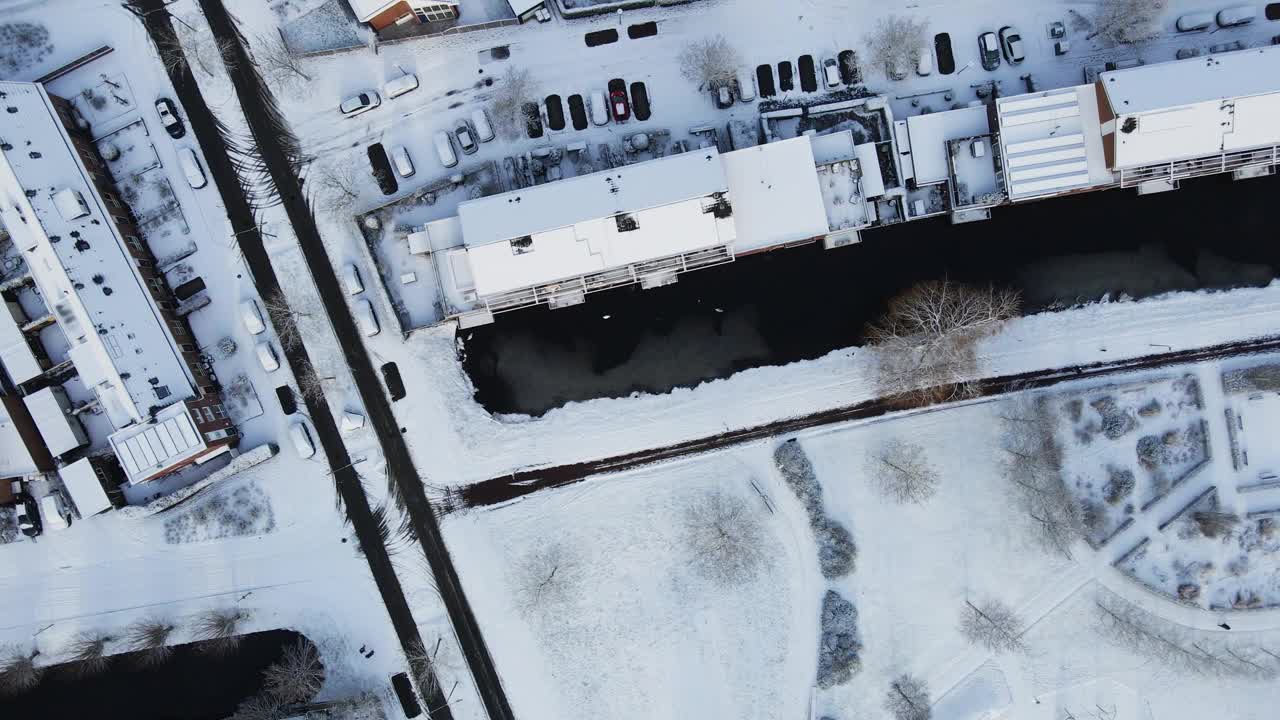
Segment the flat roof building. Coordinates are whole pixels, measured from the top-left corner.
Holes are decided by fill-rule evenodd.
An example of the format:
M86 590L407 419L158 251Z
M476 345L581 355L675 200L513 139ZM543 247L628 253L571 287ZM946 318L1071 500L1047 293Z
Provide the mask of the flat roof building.
M996 99L999 138L1009 198L1015 202L1106 186L1115 182L1114 175L1108 168L1102 145L1096 92L1092 84Z

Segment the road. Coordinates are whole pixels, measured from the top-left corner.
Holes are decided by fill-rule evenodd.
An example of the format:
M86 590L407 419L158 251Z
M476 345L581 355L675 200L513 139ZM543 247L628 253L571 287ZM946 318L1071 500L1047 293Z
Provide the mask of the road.
M236 62L229 73L242 108L255 108L244 116L299 242L299 246L365 408L374 427L402 508L408 513L469 667L479 695L491 720L514 720L511 709L477 622L464 593L422 481L414 465L378 373L369 358L324 245L286 146L294 145L266 87L249 58L237 28L221 0L200 0L200 4L216 38L232 42ZM334 423L327 407L312 410L331 429ZM263 252L260 262L269 269L270 265ZM331 459L332 467L342 467L344 463ZM358 502L368 507L362 491Z
M535 492L575 483L595 474L618 472L657 462L720 449L769 437L842 422L878 417L902 409L883 399L875 399L831 410L800 416L711 436L693 439L667 446L576 463L518 471L466 486L461 491L463 507L477 507L501 504ZM991 398L1017 390L1049 386L1068 381L1100 377L1143 369L1182 364L1280 349L1280 337L1266 337L1252 340L1181 351L1137 357L1119 361L1050 369L986 379L979 383L979 396ZM945 409L945 404L925 411Z
M381 536L373 512L329 408L323 398L309 397L305 399L307 412L333 474L335 484L405 653L422 644L419 632ZM205 102L190 68L181 62L178 67L168 68L170 78L206 160L215 185L221 195L245 261L253 276L260 295L284 297L254 218L254 212L241 185L216 119ZM153 40L160 46L174 38L173 26L161 0L135 0L135 14L139 15ZM290 347L283 347L285 357L298 378L316 374L303 343ZM436 720L451 720L452 715L438 688L427 700ZM293 317L285 313L280 322L293 323Z

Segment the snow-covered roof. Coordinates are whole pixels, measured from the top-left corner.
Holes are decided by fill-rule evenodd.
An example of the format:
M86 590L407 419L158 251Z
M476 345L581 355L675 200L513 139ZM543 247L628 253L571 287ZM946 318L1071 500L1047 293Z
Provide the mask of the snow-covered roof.
M465 243L473 247L564 228L588 221L670 204L728 190L718 152L711 148L693 151L464 202L458 207Z
M18 477L36 472L38 469L19 430L10 417L8 409L4 403L0 403L0 478Z
M193 380L114 223L108 220L110 211L91 183L88 174L43 87L33 83L0 82L0 96L6 109L0 131L0 219L24 255L38 289L71 345L70 355L86 386L92 387L113 424L118 428L145 417L149 408L193 396ZM89 214L76 217L82 202Z
M996 101L1005 178L1010 198L1017 201L1113 182L1113 175L1107 167L1101 140L1096 90L1093 85L1086 85L1001 98Z
M179 403L165 408L157 413L154 421L126 428L111 435L109 441L130 481L135 483L151 479L164 473L167 469L191 459L204 451L207 445L185 404Z
M850 129L821 135L809 135L815 165L824 165L839 161L846 161L855 158L853 134Z
M68 414L59 400L65 400L65 395L59 396L52 387L47 387L25 396L24 401L50 453L56 458L85 444L86 440L83 429L74 425L78 420Z
M594 218L556 229L534 234L523 239L492 243L468 248L467 254L477 293L483 297L590 274L610 269L730 243L735 239L733 217L717 218L709 209L713 201L708 198L695 198L627 213L625 221L622 215Z
M367 22L377 15L398 4L402 0L347 0L353 12L360 22Z
M111 508L111 503L93 467L86 457L59 469L58 473L72 501L81 517L88 517L105 511Z
M514 14L518 17L532 9L544 4L546 0L508 0L509 5Z
M863 143L854 147L855 156L858 161L859 170L861 174L862 190L863 197L874 198L884 195L886 190L885 184L879 161L878 154L874 143Z
M19 321L14 312L21 312L16 303L5 301L0 306L0 361L14 384L21 384L41 375L43 370L26 339L19 325Z
M1280 91L1280 45L1141 66L1127 69L1104 72L1098 76L1115 116L1131 115L1219 100L1247 97Z
M810 139L807 135L730 152L721 156L728 184L730 200L733 206L736 232L735 252L744 253L778 244L792 242L825 235L829 229Z
M909 117L907 121L915 180L918 185L945 181L948 177L948 154L947 141L985 134L991 132L987 108L984 104Z

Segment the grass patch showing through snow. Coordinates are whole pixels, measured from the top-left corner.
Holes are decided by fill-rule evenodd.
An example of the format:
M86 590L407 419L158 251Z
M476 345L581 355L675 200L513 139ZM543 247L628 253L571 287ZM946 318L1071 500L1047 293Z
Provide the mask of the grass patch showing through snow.
M199 499L189 507L177 509L178 514L166 519L164 525L166 542L172 544L198 542L229 537L267 534L275 530L276 524L269 496L253 480L240 485L233 490L220 492L206 498Z

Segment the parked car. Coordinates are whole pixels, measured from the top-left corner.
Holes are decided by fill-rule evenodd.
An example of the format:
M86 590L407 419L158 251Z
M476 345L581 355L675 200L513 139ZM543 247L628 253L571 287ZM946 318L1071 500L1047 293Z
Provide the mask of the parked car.
M754 101L756 96L751 74L740 69L736 74L736 85L738 92L738 99L744 103L749 103ZM633 104L638 106L639 102L636 98L635 86L639 84L643 87L642 83L632 82L632 96ZM640 120L645 118L639 118L639 113L637 108L637 116Z
M380 327L370 301L364 298L356 300L353 304L355 317L362 332L367 336L372 336L377 335L380 331Z
M1211 54L1215 54L1243 50L1247 48L1244 42L1237 40L1229 42L1217 44L1210 46L1209 51Z
M569 95L567 100L572 124L574 129L580 131L585 129L589 126L589 122L584 99L580 94Z
M295 449L301 458L307 459L315 455L316 449L309 430L303 420L299 420L290 426L289 434Z
M1256 17L1256 7L1252 5L1241 5L1227 8L1222 10L1217 13L1216 19L1219 26L1224 28L1244 25L1253 22Z
M161 97L155 101L155 108L162 126L171 138L178 139L185 135L185 127L179 116L175 105L170 99Z
M55 491L41 498L40 505L44 528L48 530L63 530L70 527L72 520L71 514L66 504L60 493Z
M264 370L269 373L274 372L279 369L280 365L277 354L269 341L263 340L256 345L256 354L259 361Z
M566 123L563 106L561 98L558 94L551 94L546 97L544 102L545 112L545 117L548 128L553 131L560 131L565 129Z
M816 92L818 88L818 81L815 62L812 56L807 54L799 57L797 65L802 92Z
M930 49L926 45L920 49L916 70L918 76L928 76L932 74L933 70L933 55Z
M17 521L20 531L27 537L35 537L41 534L43 528L37 502L30 494L22 494L17 509Z
M449 168L456 166L458 163L458 158L453 148L449 133L442 131L438 131L434 136L434 143L438 157L444 167Z
M370 163L372 173L383 195L391 195L397 192L399 188L398 183L389 158L382 143L374 143L367 148L367 156Z
M727 84L721 84L713 90L713 97L717 108L729 108L733 106L734 98L732 88Z
M981 34L978 39L981 64L984 69L990 71L994 71L1000 64L1000 45L997 38L996 33L988 31Z
M353 117L378 107L381 103L381 99L377 92L372 90L365 90L343 100L340 106L340 110L345 117Z
M257 301L253 298L249 298L242 301L240 305L242 321L246 328L251 334L256 335L263 333L265 330L265 325L261 311Z
M768 64L762 64L757 67L756 72L757 89L761 96L767 98L776 95L776 90L772 65Z
M1012 65L1020 64L1025 58L1024 46L1020 34L1011 26L1003 26L999 32L999 38L1004 54L1006 60Z
M1193 32L1206 30L1214 24L1215 20L1214 15L1208 12L1196 12L1186 14L1179 17L1175 24L1176 28L1179 32Z
M1175 54L1175 59L1182 60L1198 57L1201 53L1200 48L1179 48Z
M841 80L838 61L833 58L827 58L823 60L823 69L824 81L827 88L836 88L841 84Z
M464 154L474 154L478 149L478 144L475 138L474 132L468 123L464 120L457 125L454 131L454 135L460 147Z
M364 287L357 268L353 263L347 263L343 269L343 283L349 295L356 295L364 291Z
M481 108L472 111L471 120L476 132L476 136L479 142L483 143L488 142L494 139L495 135L485 109Z
M408 93L418 88L419 84L416 74L406 73L388 82L384 85L384 93L388 99L392 99Z
M415 174L415 169L410 156L406 148L403 145L393 148L392 155L392 161L396 170L401 177L408 178Z
M613 118L615 122L623 122L630 118L630 109L626 93L622 91L611 91L610 96L610 106Z
M948 33L938 33L934 39L934 50L937 57L937 61L938 71L944 75L949 75L955 72L955 64L951 42Z
M607 124L609 120L608 104L602 91L596 90L591 93L591 118L593 123L598 126Z
M642 121L648 120L651 116L651 108L646 86L642 81L635 81L630 84L632 106L632 110L637 120Z
M178 154L179 160L179 164L188 183L194 189L200 189L207 185L207 178L193 149L184 147L179 149Z

